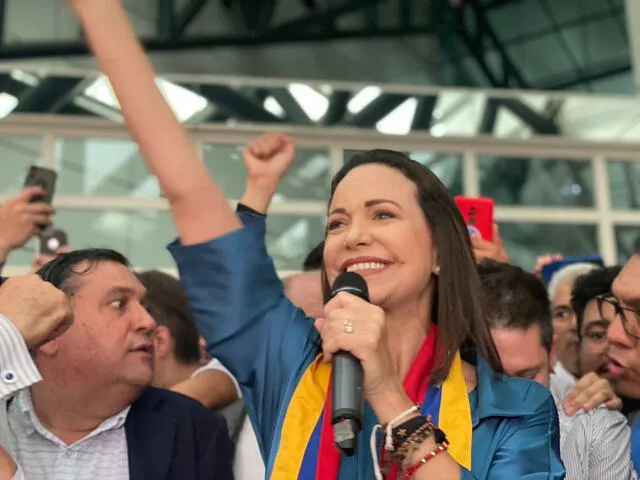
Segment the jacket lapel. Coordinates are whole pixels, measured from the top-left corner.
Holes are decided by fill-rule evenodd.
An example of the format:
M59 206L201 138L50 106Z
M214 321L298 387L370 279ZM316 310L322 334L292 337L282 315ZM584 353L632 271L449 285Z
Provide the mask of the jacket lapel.
M174 448L176 431L176 424L173 416L162 411L163 401L155 389L150 388L133 404L126 421L125 427L128 447L129 467L131 480L160 480L168 478Z

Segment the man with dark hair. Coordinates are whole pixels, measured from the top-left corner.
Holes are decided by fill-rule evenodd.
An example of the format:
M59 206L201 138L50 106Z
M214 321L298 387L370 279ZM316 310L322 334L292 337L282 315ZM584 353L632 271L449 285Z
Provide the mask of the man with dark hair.
M630 430L624 417L618 412L601 407L569 417L564 411L562 400L567 392L562 383L556 382L551 374L554 358L554 345L550 303L547 293L542 283L534 275L514 266L486 260L478 266L481 282L484 314L491 327L492 335L506 373L510 375L528 378L550 387L559 413L561 457L565 465L567 480L610 480L629 479L632 472L630 453Z
M230 457L232 450L223 418L209 411L196 401L175 393L149 387L153 377L153 334L157 325L145 308L145 290L123 256L111 250L88 249L60 255L37 272L43 279L64 292L70 300L74 323L64 334L39 346L31 352L41 379L0 402L0 443L7 448L22 469L16 478L62 478L125 479L162 478L225 479L232 478Z
M577 329L580 340L580 348L579 353L580 369L582 373L594 372L608 379L608 367L609 363L607 354L609 346L606 336L607 329L615 314L615 310L600 300L612 296L611 292L613 282L621 270L620 265L593 270L577 279L572 290L572 307L576 315Z
M170 389L191 397L199 401L208 408L216 410L230 405L241 396L238 384L229 371L216 359L211 359L204 367L200 362L199 334L184 291L178 279L165 273L155 270L139 273L138 277L146 289L146 304L149 312L156 322L157 326L153 336L155 369L152 385L156 387ZM225 412L230 430L236 430L239 417L234 410ZM236 437L232 431L231 438Z
M535 276L527 273L518 267L489 260L485 260L478 266L483 290L482 294L484 315L492 329L492 334L506 372L510 375L538 381L548 387L554 358L550 302L545 288ZM522 341L514 341L516 336Z

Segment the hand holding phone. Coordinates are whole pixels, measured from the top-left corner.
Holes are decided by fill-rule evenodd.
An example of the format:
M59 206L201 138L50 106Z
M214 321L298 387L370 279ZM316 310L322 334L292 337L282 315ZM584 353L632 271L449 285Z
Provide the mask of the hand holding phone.
M24 185L25 189L32 187L37 187L44 191L42 195L31 196L30 203L44 203L50 205L52 204L57 176L57 173L53 170L42 167L32 166L28 170ZM42 230L46 229L46 224L41 223L37 225Z
M42 190L38 187L28 187L21 192L18 196L8 199L0 208L0 263L13 250L22 246L43 227L51 223L50 217L53 212L51 206L45 203L32 203L33 198L42 194Z
M41 195L35 196L31 198L31 202L42 202L50 204L52 203L55 190L55 186L57 178L57 173L53 170L42 167L32 166L28 170L24 185L25 188L32 187L38 187L42 189L44 193Z
M493 242L494 217L494 202L492 198L484 197L475 197L456 196L454 200L463 217L470 234L474 234L479 235L482 240Z

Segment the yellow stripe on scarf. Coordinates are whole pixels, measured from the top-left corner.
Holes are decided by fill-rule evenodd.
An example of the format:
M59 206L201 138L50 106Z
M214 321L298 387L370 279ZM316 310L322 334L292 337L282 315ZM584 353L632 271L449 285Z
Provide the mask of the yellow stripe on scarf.
M442 387L440 412L439 413L439 427L447 436L450 443L448 451L457 463L471 471L472 427L471 412L467 389L462 369L462 361L458 352L455 357L449 374Z
M331 363L323 363L320 355L303 374L290 401L282 427L281 437L270 480L293 480L298 479L306 448L324 408L331 370ZM454 359L451 370L442 387L439 417L439 426L446 434L450 442L449 453L459 464L471 471L472 425L470 407L465 380L463 375L461 358L458 353Z
M331 370L331 364L322 362L320 355L308 368L302 376L290 401L282 427L281 437L270 480L297 480L308 443L319 419L325 404Z

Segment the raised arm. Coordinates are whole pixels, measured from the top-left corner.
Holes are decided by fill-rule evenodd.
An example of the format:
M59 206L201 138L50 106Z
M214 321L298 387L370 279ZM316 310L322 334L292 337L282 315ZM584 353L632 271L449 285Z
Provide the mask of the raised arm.
M241 223L231 208L221 189L213 182L184 128L176 118L157 86L153 69L134 32L120 0L71 0L71 4L79 17L90 46L96 57L102 71L108 78L118 99L129 130L138 144L150 170L158 178L162 191L169 202L181 241L185 245L201 243L224 235L241 227Z
M248 145L244 152L244 161L247 174L247 182L240 203L266 216L268 208L281 180L292 163L294 158L294 144L291 138L281 133L266 133Z

